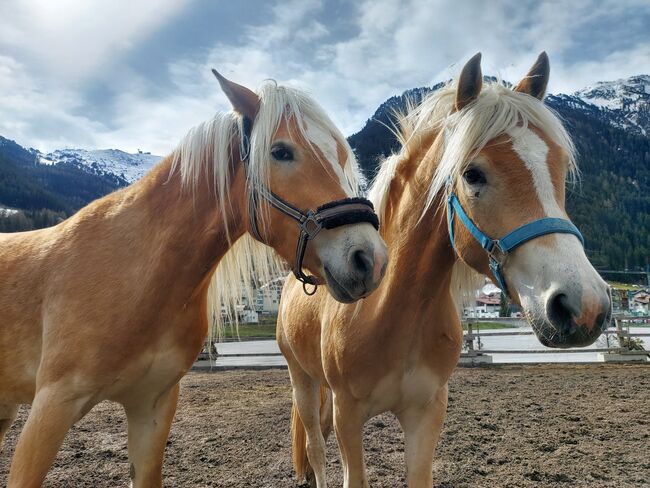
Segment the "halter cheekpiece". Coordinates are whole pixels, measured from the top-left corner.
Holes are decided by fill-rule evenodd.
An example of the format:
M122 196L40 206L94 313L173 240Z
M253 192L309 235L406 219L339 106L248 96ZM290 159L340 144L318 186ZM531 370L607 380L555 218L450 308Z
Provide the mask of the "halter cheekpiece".
M500 239L492 239L479 229L464 210L459 200L448 182L447 217L450 240L453 248L456 252L454 229L454 215L457 215L459 220L486 252L489 258L489 266L499 286L505 295L509 295L502 269L504 263L509 254L517 248L535 238L550 234L558 233L575 235L584 247L584 238L575 225L568 220L560 218L543 218L535 220L518 227Z
M322 229L331 229L346 225L366 222L371 224L375 229L379 230L379 222L372 203L367 199L356 197L333 201L319 206L315 211L310 209L303 211L272 192L266 187L257 188L250 186L251 197L249 201L249 217L252 234L258 241L265 243L257 223L257 206L261 197L278 210L296 221L300 229L300 233L296 249L296 255L292 270L294 275L303 285L304 292L308 295L312 295L316 292L318 285L317 277L311 275L307 275L303 272L302 265L308 243L316 237ZM241 157L246 166L247 171L250 158L252 123L250 118L243 116L243 132L241 138ZM309 290L306 285L312 285L313 289Z

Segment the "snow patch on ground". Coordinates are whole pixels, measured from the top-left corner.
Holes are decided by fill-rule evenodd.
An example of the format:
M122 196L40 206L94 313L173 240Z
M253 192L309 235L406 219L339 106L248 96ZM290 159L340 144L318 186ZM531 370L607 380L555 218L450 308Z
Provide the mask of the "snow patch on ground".
M18 213L19 212L18 210L2 207L0 207L0 217L7 217Z

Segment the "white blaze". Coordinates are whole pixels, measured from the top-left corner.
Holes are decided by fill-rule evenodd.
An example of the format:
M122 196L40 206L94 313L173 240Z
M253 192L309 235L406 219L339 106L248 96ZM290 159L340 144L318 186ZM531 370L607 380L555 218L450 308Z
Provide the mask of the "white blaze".
M514 131L508 134L512 137L513 148L530 172L532 176L534 186L546 216L551 217L566 218L565 214L560 208L556 199L555 192L548 165L547 159L549 150L546 142L530 129Z
M320 125L310 121L304 121L306 135L311 143L319 149L325 159L330 165L334 173L338 178L341 186L348 196L353 197L355 193L338 160L337 141L330 132L323 129Z

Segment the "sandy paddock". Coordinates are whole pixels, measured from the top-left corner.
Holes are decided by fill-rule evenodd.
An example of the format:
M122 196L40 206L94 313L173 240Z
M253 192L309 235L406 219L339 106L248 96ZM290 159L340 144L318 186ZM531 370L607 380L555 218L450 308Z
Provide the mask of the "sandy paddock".
M457 369L451 384L448 414L434 466L435 487L631 487L650 486L650 365L539 365ZM290 387L287 371L281 370L265 371L240 371L188 374L182 382L181 399L168 444L164 473L166 487L297 487L292 474L289 433ZM128 486L129 467L126 446L126 421L120 406L102 402L70 431L45 484L51 487L103 487ZM369 422L365 432L366 459L372 487L404 487L403 437L393 415L384 415ZM6 484L10 457L29 408L23 407L7 438L4 451L0 456L0 487ZM340 462L334 437L328 443L328 477L332 487L342 486Z

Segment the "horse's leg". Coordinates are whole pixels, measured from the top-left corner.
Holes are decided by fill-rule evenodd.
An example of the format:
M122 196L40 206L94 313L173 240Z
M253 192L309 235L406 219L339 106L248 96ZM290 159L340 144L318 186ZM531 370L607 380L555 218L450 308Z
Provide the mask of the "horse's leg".
M334 427L341 453L344 472L344 488L369 488L364 461L362 437L364 424L366 419L358 402L352 399L343 398L335 393L333 400Z
M59 382L40 386L34 398L29 415L20 435L11 464L7 488L23 488L40 487L70 427L93 407L95 403L90 395L81 395Z
M6 433L9 429L15 418L17 413L18 407L17 405L0 405L0 454L3 449L3 443L4 437Z
M328 388L321 385L320 427L325 446L333 428L333 410L332 391ZM316 480L313 468L310 465L306 475L306 478L311 488L317 488Z
M128 421L128 451L130 462L130 470L131 486L135 488L141 487L154 488L162 486L162 468L165 448L171 425L177 405L179 390L179 382L163 393L154 397L145 396L142 400L135 400L124 403Z
M408 488L430 488L433 482L432 477L432 472L434 453L446 414L448 391L447 384L439 388L431 402L424 405L414 405L396 414L405 434L405 462L407 470Z
M313 486L313 480L318 488L326 488L326 446L321 427L320 385L302 370L298 365L291 362L290 374L293 387L294 400L303 425L305 429L307 457L313 473L307 473L308 480ZM309 474L313 474L314 479L310 480Z
M325 441L326 442L330 435L333 427L333 398L332 392L329 388L325 388L325 400L322 404L320 410L320 421L322 434Z

